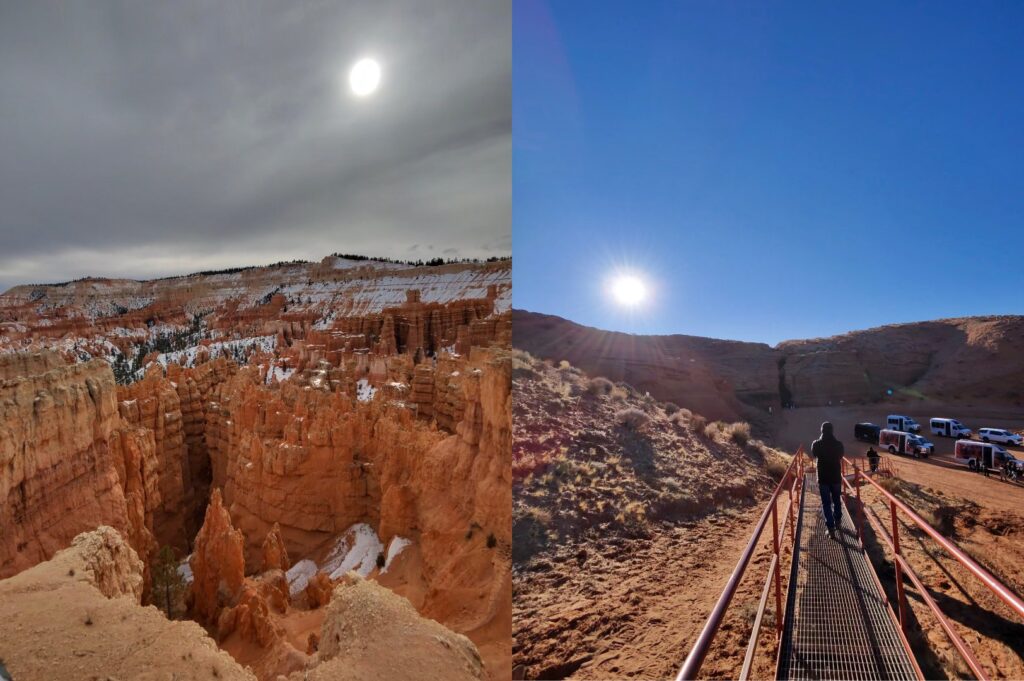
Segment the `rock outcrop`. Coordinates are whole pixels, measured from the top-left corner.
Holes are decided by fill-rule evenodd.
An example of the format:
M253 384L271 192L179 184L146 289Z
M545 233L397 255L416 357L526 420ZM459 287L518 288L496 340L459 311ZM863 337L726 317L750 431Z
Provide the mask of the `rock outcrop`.
M317 665L309 671L298 672L289 677L291 681L303 679L334 681L384 678L396 680L426 679L479 680L485 678L483 665L478 651L470 640L445 628L432 620L421 617L407 600L371 582L358 579L336 587L326 614L318 642Z
M209 623L217 622L223 608L236 604L245 577L243 548L244 540L242 533L233 527L229 513L223 504L220 490L215 488L206 511L204 523L195 541L194 551L189 560L194 580L191 586L192 612L202 620Z
M146 524L136 511L148 489L133 476L151 462L148 439L134 430L122 430L117 411L116 387L108 364L97 360L69 366L55 366L53 361L17 358L12 360L21 370L38 369L44 372L0 381L0 528L0 576L8 576L49 558L81 532L106 524L142 542ZM126 486L131 486L133 512L134 526L129 520Z
M590 374L628 383L660 400L671 401L716 420L763 422L768 409L778 410L785 405L814 406L928 399L950 403L963 401L1024 403L1024 316L974 317L886 326L822 339L787 341L776 346L684 336L641 336L588 328L557 317L516 310L513 316L515 346L536 356L556 362L566 360Z
M0 645L6 670L18 681L50 681L54 679L164 679L195 680L217 678L232 681L255 681L255 677L237 664L227 653L220 651L202 628L193 622L167 620L155 607L141 607L142 564L135 552L112 527L101 527L73 538L70 547L57 553L53 558L0 582L0 619L3 623Z

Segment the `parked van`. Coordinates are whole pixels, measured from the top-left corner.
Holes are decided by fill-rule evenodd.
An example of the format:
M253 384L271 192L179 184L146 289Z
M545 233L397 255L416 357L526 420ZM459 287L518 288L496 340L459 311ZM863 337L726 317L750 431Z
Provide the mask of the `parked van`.
M902 415L889 415L887 418L887 428L891 430L898 431L915 433L920 431L920 426L913 418Z
M956 443L953 457L956 462L967 465L972 470L992 469L1001 466L1003 462L1007 460L1008 452L1001 446L994 444L962 439Z
M854 435L856 440L878 444L879 440L879 435L881 427L871 423L857 423L854 428Z
M901 454L911 456L915 458L930 456L934 450L934 445L915 434L896 430L885 429L880 431L878 443L880 448L884 448L891 454Z
M933 418L929 420L932 434L960 439L961 438L971 438L972 431L956 419L940 418Z

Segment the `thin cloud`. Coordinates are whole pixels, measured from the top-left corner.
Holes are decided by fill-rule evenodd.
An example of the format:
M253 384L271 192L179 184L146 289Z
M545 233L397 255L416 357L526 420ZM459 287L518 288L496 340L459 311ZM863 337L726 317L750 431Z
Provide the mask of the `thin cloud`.
M317 259L337 250L402 258L412 250L455 249L464 257L483 257L510 250L511 154L510 8L507 3L481 3L468 0L424 3L411 1L359 3L83 4L9 3L0 18L0 224L0 291L19 283L58 281L89 275L144 277L294 258ZM385 72L382 87L375 96L357 101L344 88L347 66L365 54L379 59Z

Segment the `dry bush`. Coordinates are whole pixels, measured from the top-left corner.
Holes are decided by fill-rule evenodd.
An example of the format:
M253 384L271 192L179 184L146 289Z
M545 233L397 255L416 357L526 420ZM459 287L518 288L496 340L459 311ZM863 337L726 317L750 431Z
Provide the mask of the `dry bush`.
M626 505L624 509L616 516L615 520L628 529L637 532L642 532L646 530L648 526L647 514L644 504L638 501L633 501Z
M902 481L897 478L882 477L876 478L876 482L892 495L899 496L899 493L902 489Z
M666 402L664 405L664 412L668 415L672 415L680 411L680 407L672 402Z
M697 414L692 414L688 421L693 430L699 433L705 431L708 422L704 416Z
M614 385L611 381L603 377L594 377L589 380L586 387L586 391L590 394L595 395L608 395L613 391Z
M724 431L728 433L731 440L740 446L745 447L751 438L751 428L749 424L744 422L737 422L732 424Z
M627 408L616 413L616 422L625 427L635 431L640 429L650 421L649 416L641 410L636 408Z
M721 421L715 421L713 422L707 423L703 430L704 436L709 439L717 439L723 432L728 425Z
M629 394L628 390L620 386L614 386L610 392L610 396L613 402L624 402L628 398Z
M777 481L782 479L789 466L789 462L777 456L767 459L765 466L767 474Z
M566 360L561 360L559 363L559 369L566 370L568 370L572 368L570 363Z

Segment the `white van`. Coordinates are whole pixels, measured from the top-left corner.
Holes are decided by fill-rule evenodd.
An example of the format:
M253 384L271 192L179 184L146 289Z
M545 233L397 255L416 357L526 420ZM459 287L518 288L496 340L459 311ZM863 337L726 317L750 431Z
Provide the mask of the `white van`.
M930 426L932 434L960 439L961 438L970 438L973 432L959 421L955 419L943 418L930 418Z
M920 431L920 425L912 418L907 416L894 414L887 417L887 428L891 430L916 433Z
M1003 447L994 444L962 439L956 443L953 458L958 463L965 464L972 470L977 470L998 468L1006 460L1008 453Z
M901 431L886 429L879 432L879 448L884 449L891 454L902 454L912 456L916 458L930 456L934 450L933 444L925 440L918 435Z

